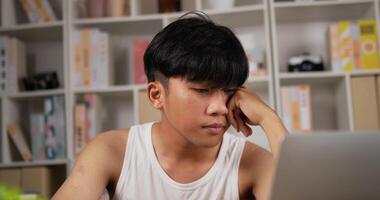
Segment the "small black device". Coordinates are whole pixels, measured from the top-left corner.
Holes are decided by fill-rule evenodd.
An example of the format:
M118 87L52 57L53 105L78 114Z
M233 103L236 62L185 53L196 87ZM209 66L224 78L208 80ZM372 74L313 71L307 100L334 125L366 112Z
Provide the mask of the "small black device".
M296 56L291 56L293 57L289 58L288 65L288 71L291 72L302 71L300 72L315 71L323 71L324 69L324 65L321 56L312 55L308 53L304 53Z

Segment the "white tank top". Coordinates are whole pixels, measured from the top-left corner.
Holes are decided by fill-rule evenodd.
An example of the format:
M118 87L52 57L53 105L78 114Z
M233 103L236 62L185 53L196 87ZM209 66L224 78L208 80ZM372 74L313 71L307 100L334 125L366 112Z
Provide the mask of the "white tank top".
M213 200L226 199L230 200L239 199L238 180L238 172L241 156L244 148L245 140L226 132L223 137L223 141L216 160L213 165L205 175L194 182L183 184L175 181L169 177L159 164L153 147L151 133L152 123L148 123L141 125L137 125L130 128L125 155L121 172L115 191L114 200L125 200L129 199L138 200L148 200L152 199L163 200L175 200L179 199L198 200Z

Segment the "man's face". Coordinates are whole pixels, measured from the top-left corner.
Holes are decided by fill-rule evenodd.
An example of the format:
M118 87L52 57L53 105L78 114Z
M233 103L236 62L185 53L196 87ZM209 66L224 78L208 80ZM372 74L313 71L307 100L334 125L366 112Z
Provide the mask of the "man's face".
M163 106L164 116L171 126L191 144L204 147L212 147L220 143L225 132L230 125L226 118L228 111L226 103L238 88L209 88L206 84L189 82L180 78L169 78L168 89Z

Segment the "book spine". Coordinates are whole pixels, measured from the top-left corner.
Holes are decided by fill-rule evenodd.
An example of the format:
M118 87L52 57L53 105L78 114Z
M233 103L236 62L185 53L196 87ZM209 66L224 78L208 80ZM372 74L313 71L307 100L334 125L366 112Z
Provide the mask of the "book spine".
M91 29L83 29L81 32L82 39L83 55L83 86L86 87L90 87L92 86L91 75L90 61L92 54L90 42L90 39Z
M17 24L15 10L16 10L16 6L15 5L16 1L12 0L2 0L1 3L2 10L1 14L1 18L0 18L2 22L1 26L7 27L8 26L13 26Z
M361 55L361 60L362 68L365 69L379 69L379 63L377 39L376 22L375 20L359 20L358 22L360 29L360 33Z
M312 129L312 122L311 107L310 86L308 85L298 85L297 88L298 95L299 99L300 117L300 131L311 131Z
M38 20L37 16L35 16L32 10L32 8L30 4L29 0L19 0L22 6L25 13L27 14L28 18L31 23L37 23L38 21Z
M86 94L84 98L85 98L86 112L86 118L87 124L86 122L88 129L87 128L88 133L86 139L86 143L88 144L91 140L95 138L95 137L99 131L98 126L101 122L99 120L98 112L97 112L99 108L98 105L97 106L99 100L95 94Z
M6 40L7 46L7 67L8 81L7 79L8 91L10 93L14 93L18 91L17 84L17 68L15 65L15 49L16 49L13 38L9 38Z
M53 10L51 5L48 0L40 0L42 4L42 6L46 11L46 12L50 19L50 21L57 21L57 17Z
M42 4L41 0L34 0L35 5L40 16L43 22L47 22L51 21L51 19L48 14L47 12Z
M99 70L102 75L101 77L100 75L100 85L103 86L109 86L113 84L114 82L114 77L113 79L114 71L113 66L111 63L111 52L109 34L107 33L100 33L100 39L99 43L100 45L99 49L100 51L99 55L100 61L99 59L100 66L99 64L100 69Z
M27 161L31 160L32 156L32 155L29 148L27 144L24 136L22 132L18 126L12 124L8 124L7 127L7 132L16 146L23 159L23 160Z
M46 155L48 159L63 159L65 156L65 150L66 146L65 141L65 129L64 106L64 100L63 96L50 96L45 98L44 106L45 118L46 122L45 125L46 135L45 139L46 149Z
M348 21L343 21L338 23L339 31L339 58L341 62L341 71L347 72L353 70L354 60L353 40L352 29L352 23Z
M33 160L45 160L45 137L44 126L45 128L44 119L44 115L42 114L31 114L30 118L32 141L32 154Z
M291 107L290 96L290 87L288 86L283 86L280 91L281 91L282 112L282 119L285 126L289 131L293 131L293 128L292 123L293 125L292 115L290 107Z
M74 67L73 74L73 84L75 87L79 87L83 86L83 63L84 59L83 54L83 50L81 38L81 32L79 31L75 31L73 34L73 50L74 48L73 55L74 53L72 65Z
M8 78L7 65L7 37L3 36L0 36L0 68L1 76L0 89L1 93L6 93L8 89L7 82Z
M74 141L75 147L75 152L76 156L82 151L85 145L85 141L84 141L86 128L85 125L85 105L83 104L76 104L75 107L75 133L74 137L75 143Z
M38 8L37 10L37 6L34 1L35 0L28 0L31 10L31 11L33 15L36 19L37 21L35 22L39 23L43 22L43 20L39 13Z
M100 62L99 64L100 58L100 54L99 56L100 48L100 30L96 29L92 29L90 33L90 44L91 52L89 60L90 62L89 67L90 65L90 78L92 83L91 86L97 88L101 85L100 84L99 82L100 80L100 76L104 76L106 74L100 74Z

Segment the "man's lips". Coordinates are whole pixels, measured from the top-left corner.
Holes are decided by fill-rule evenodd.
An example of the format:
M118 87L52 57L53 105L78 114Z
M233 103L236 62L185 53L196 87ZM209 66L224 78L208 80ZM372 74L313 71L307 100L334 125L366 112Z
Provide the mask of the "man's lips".
M205 128L210 132L214 134L219 134L223 133L225 128L225 124L222 124L215 123L208 125L202 127Z

